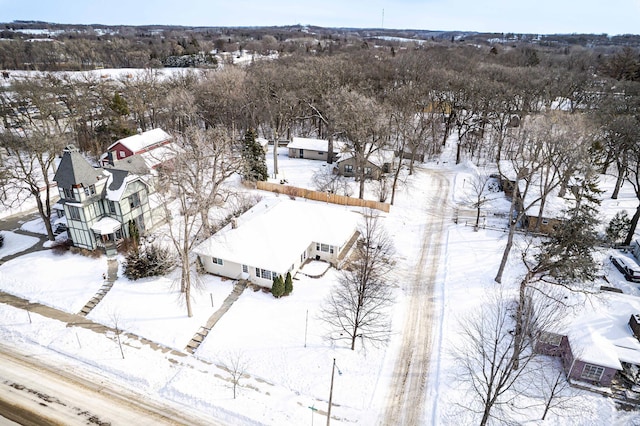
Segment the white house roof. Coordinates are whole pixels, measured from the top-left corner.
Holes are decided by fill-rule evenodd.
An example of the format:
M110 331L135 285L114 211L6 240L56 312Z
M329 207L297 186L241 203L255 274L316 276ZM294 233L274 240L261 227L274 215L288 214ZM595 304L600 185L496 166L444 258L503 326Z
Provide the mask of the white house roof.
M293 137L291 142L287 146L287 148L310 150L314 151L323 152L328 152L328 140L324 139L303 138L299 137ZM333 141L333 150L335 153L340 152L343 146L343 142L339 141Z
M585 362L621 370L621 361L640 365L640 341L634 337L633 333L628 323L632 314L640 314L640 298L626 294L608 293L602 293L598 301L585 310L568 328L566 332L575 357Z
M228 226L205 241L195 248L194 252L199 255L216 257L228 261L278 272L287 271L312 242L319 242L339 247L344 245L355 232L359 218L358 214L343 207L328 205L312 201L275 199L270 199L261 202L237 219L237 228Z
M107 151L111 150L116 144L120 143L130 150L134 153L141 151L151 146L167 140L172 137L161 129L157 128L157 129L150 130L142 133L118 140L108 147Z

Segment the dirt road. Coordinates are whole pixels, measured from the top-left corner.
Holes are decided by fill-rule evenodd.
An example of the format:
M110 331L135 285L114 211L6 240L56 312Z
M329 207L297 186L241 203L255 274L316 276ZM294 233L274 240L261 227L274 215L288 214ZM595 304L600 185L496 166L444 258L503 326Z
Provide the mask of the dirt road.
M209 425L218 424L213 420L199 418L149 399L142 395L116 387L95 377L90 379L79 377L70 369L51 367L35 358L18 353L0 345L0 414L23 425L84 425L88 424L105 425Z
M391 384L386 401L386 410L382 419L382 425L419 425L423 423L425 396L432 346L434 309L435 311L434 290L442 248L444 243L443 234L444 227L451 217L449 206L449 181L443 174L435 171L426 171L430 176L429 196L423 201L426 205L426 221L422 237L423 243L413 275L410 280L409 299L403 332L401 348L395 365Z

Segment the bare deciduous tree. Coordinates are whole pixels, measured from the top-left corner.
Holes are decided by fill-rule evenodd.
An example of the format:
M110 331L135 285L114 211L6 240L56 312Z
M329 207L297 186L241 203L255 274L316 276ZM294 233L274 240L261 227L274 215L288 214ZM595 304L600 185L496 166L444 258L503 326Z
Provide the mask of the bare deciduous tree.
M511 332L513 325L512 317L514 309L514 303L499 293L481 305L480 310L462 319L459 336L463 339L452 351L460 370L455 379L467 386L470 393L470 400L465 401L464 407L481 415L480 425L484 426L493 418L505 419L506 413L501 409L505 406L512 406L518 394L511 389L517 381L525 378L530 371L526 368L531 359L530 340L524 340L518 343ZM526 325L528 331L535 332L534 310L529 309ZM513 369L514 361L520 362L521 369ZM519 343L522 347L516 347Z
M329 338L333 340L346 340L350 342L350 348L354 351L357 338L377 344L387 342L390 332L390 324L388 309L393 301L389 284L386 280L387 275L393 264L393 250L392 241L385 232L377 214L370 210L365 214L364 222L360 228L360 236L353 253L341 273L338 284L323 305L321 318L333 331Z
M474 231L478 231L482 208L494 198L496 194L492 189L492 185L491 184L494 180L486 170L477 170L475 174L469 179L465 179L464 184L465 188L468 182L468 189L466 193L466 203L470 204L476 211L476 218L474 227Z
M233 398L236 400L237 388L240 384L240 381L245 374L248 366L250 365L249 361L242 352L237 351L235 352L231 352L227 354L226 359L223 364L223 368L229 373L233 391Z
M168 228L170 237L178 258L178 263L181 269L180 290L184 294L188 316L192 317L191 300L191 286L193 278L191 268L191 256L193 247L203 238L210 234L212 227L209 223L209 211L218 202L225 201L226 195L222 188L223 181L239 169L236 155L229 138L214 129L207 131L199 129L189 129L179 140L181 148L163 172L167 186L161 196L165 199L163 203L166 219L174 222ZM172 217L171 206L177 205L178 217Z
M2 202L20 204L29 198L35 199L38 211L44 223L50 242L55 240L51 224L52 190L57 194L51 182L53 176L56 157L66 145L74 141L73 123L68 110L60 99L64 97L69 89L58 77L51 75L44 75L13 80L11 90L0 91L0 107L4 129L0 133L0 143L7 155L0 158L1 175L4 179L3 184L12 189L5 192L8 197L3 198Z
M325 191L334 194L349 196L352 196L352 190L348 180L343 176L333 172L332 167L324 167L315 172L312 177L315 188L319 191Z

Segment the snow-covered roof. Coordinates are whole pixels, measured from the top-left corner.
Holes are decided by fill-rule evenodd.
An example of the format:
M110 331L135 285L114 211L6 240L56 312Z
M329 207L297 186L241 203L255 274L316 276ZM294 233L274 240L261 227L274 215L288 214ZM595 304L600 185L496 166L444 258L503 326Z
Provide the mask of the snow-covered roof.
M640 298L626 294L610 293L601 293L602 303L586 309L565 331L570 343L572 351L575 357L585 362L620 370L622 368L620 361L640 365L640 341L634 337L632 330L628 324L632 314L640 314Z
M270 199L259 203L238 219L236 229L228 226L199 245L194 252L200 255L217 257L232 262L248 265L279 272L288 270L312 242L319 242L335 246L343 246L355 232L359 218L358 214L343 207L331 206L313 201Z
M291 142L287 146L287 148L297 149L301 149L317 151L322 152L327 152L328 148L328 140L324 139L303 138L299 137L293 137ZM334 141L334 151L337 151L336 147Z
M157 129L150 130L142 133L118 140L108 147L107 151L111 150L115 145L119 143L123 145L134 153L137 153L149 147L170 139L172 137L161 129L157 128Z
M164 145L153 148L153 149L140 154L148 168L152 169L161 164L174 158L179 150L179 146L175 143L171 143Z
M395 153L393 150L381 149L375 151L371 154L369 158L369 162L381 168L384 164L391 164L395 157ZM351 152L347 152L342 155L340 159L341 162L349 159L354 157L354 154Z
M268 146L269 140L265 138L260 137L256 138L256 142L262 146L263 148Z
M108 177L107 183L105 187L106 191L106 199L117 202L120 201L128 183L140 178L137 175L129 173L130 172L115 169L107 170L106 169L102 172Z
M118 220L108 217L103 217L90 228L95 232L101 235L111 234L116 230L120 228L122 224Z

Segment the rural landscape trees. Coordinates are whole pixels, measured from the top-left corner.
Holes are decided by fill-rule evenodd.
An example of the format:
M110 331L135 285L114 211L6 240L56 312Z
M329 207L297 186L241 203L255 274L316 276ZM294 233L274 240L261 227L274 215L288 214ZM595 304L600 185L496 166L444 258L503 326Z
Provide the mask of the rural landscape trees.
M511 286L518 294L506 292L461 329L468 344L457 353L477 403L473 406L484 425L515 400L517 384L529 374L533 344L542 323L550 318L537 307L561 306L566 302L555 290L578 291L594 277L593 247L599 244L596 172L612 175L617 181L612 198L618 198L621 188L632 189L639 204L629 215L621 213L607 231L610 242L630 246L640 219L640 58L637 39L593 36L581 41L551 36L534 39L519 35L394 37L372 31L365 34L295 28L218 31L136 28L100 33L94 30L68 28L50 43L29 42L8 27L0 41L0 65L5 70L0 88L0 176L2 203L12 208L28 199L34 201L53 241L52 208L57 190L51 180L57 159L67 145L76 145L93 164L114 140L160 126L176 140L175 158L158 169L158 190L169 226L166 237L180 270L179 286L189 317L192 313L191 292L198 279L192 248L248 206L226 183L239 174L245 184L270 179L286 180L278 170L278 150L273 148L273 174L269 176L263 143L267 138L275 147L294 136L327 139L328 147L326 170L313 176L317 190L348 195L355 186L358 198L373 197L394 203L397 186L423 162L451 161L479 172L475 180L466 182L467 205L474 209L476 231L490 198L489 186L501 195L511 191L511 205L503 223L506 231L500 264L495 272L496 288ZM393 301L387 274L395 262L391 243L380 218L368 210L351 256L344 264L335 289L321 309L332 341L343 341L354 351L359 343L383 344L390 336L388 311ZM542 235L542 219L557 197L568 203L552 235ZM294 294L292 277L275 276L272 291L276 297ZM333 154L354 159L353 179L337 175ZM371 164L383 153L391 153L392 161L379 179L371 179ZM229 368L234 389L244 369L236 356ZM516 255L524 276L514 277L504 273ZM553 407L557 378L545 405L545 414ZM115 75L105 67L141 67ZM201 65L165 73L174 64ZM148 256L166 257L147 245Z

